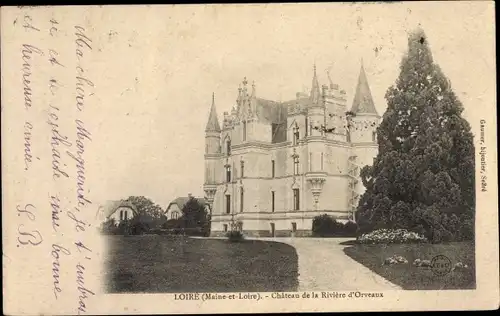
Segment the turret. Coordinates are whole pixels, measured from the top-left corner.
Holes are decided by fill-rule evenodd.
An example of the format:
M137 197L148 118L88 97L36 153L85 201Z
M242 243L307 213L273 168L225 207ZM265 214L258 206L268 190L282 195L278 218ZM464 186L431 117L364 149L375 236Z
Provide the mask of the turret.
M380 118L375 107L369 86L363 63L362 62L359 77L351 111L352 115L350 125L350 141L353 143L376 143L376 130Z
M215 106L214 93L212 99L212 103L208 120L205 131L205 154L215 154L220 153L220 146L221 130L218 119Z
M323 95L325 91L321 92L316 72L316 65L314 65L313 70L313 75L312 84L309 103L307 112L308 136L323 136L324 134L323 130L325 125L325 115L324 100Z

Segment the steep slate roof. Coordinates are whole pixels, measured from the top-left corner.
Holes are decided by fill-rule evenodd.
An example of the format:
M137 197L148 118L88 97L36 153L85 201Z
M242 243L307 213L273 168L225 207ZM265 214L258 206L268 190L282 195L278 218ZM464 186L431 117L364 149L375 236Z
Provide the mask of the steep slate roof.
M287 141L287 123L288 107L292 105L296 104L304 108L311 103L310 97L303 97L298 99L282 102L282 103L274 101L257 98L257 114L259 121L272 125L272 143L279 143Z
M310 98L308 97L301 97L301 98L283 102L282 105L286 108L288 108L288 106L296 104L302 107L303 108L307 107L310 103Z
M359 76L356 90L351 111L355 113L373 114L378 115L377 111L374 105L374 103L369 86L365 71L362 64Z
M101 211L105 218L109 217L114 213L121 207L126 207L130 209L136 214L138 214L138 212L136 208L132 203L122 200L111 200L113 201L108 201L103 205L101 207Z
M212 99L212 103L208 120L205 131L208 132L220 132L221 130L218 119L216 111L214 98L214 94L213 93Z
M278 124L276 124L272 123L272 143L278 143L285 142L286 140L286 133L287 129L286 122Z
M189 201L190 197L178 197L171 202L170 202L166 209L166 213L168 211L171 205L176 204L181 211L188 201ZM206 202L204 198L199 198L193 197L203 206L207 205L206 204Z
M259 98L257 98L257 106L256 110L258 119L262 122L268 124L277 124L286 121L287 117L287 107L282 104L278 102Z

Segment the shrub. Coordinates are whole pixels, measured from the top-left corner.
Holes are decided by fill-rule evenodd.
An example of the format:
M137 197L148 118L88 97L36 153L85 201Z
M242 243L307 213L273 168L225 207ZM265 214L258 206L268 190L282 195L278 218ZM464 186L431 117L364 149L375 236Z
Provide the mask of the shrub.
M117 233L117 226L115 221L114 218L111 218L101 224L101 233L107 235L113 235Z
M420 243L427 242L427 238L420 234L403 229L379 229L362 235L358 237L357 241L362 244L378 244L401 243Z
M169 219L171 220L167 220L162 226L162 228L167 229L177 229L181 227L181 220L179 219Z
M344 233L346 237L353 237L357 236L358 228L358 224L352 221L349 221L344 224Z
M318 216L313 219L312 230L313 236L318 237L355 237L358 227L355 222L349 221L345 224L338 222L330 216L326 214Z
M140 235L148 232L150 228L148 227L150 226L143 222L138 218L133 218L128 224L128 231L130 235Z
M226 234L226 236L230 242L239 242L244 240L244 236L241 231L240 231L234 230L236 231L231 231Z

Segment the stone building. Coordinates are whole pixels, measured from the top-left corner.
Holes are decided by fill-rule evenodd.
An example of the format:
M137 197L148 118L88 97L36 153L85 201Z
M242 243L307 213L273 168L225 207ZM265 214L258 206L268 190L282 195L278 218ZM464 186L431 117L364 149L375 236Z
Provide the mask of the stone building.
M347 108L346 93L328 77L330 84L320 86L314 66L311 94L297 93L295 99L284 103L258 98L255 83L250 86L245 78L239 88L236 103L231 112L224 112L222 128L219 122L213 97L205 135L205 176L204 189L207 201L212 209L212 235L221 235L235 227L252 236L310 236L313 217L327 213L341 221L354 220L354 213L360 195L364 189L359 177L359 171L365 165L371 164L377 153L376 131L380 118L374 105L364 67L362 65L351 109Z
M122 200L108 201L104 204L99 207L99 217L102 223L113 219L116 225L125 220L131 220L135 216L139 214L136 208L132 203Z

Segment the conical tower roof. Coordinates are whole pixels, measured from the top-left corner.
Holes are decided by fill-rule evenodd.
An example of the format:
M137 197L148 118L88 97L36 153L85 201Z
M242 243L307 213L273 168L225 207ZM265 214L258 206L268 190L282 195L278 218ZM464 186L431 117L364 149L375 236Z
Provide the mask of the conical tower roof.
M312 104L316 104L320 103L321 94L320 93L320 89L317 77L316 70L316 66L314 63L313 71L313 75L311 91L310 98Z
M220 132L221 130L218 119L215 106L214 94L213 93L212 99L212 103L208 120L205 131L208 132Z
M364 68L363 64L362 62L357 86L352 106L351 111L357 114L371 114L378 115L377 111L375 107Z

